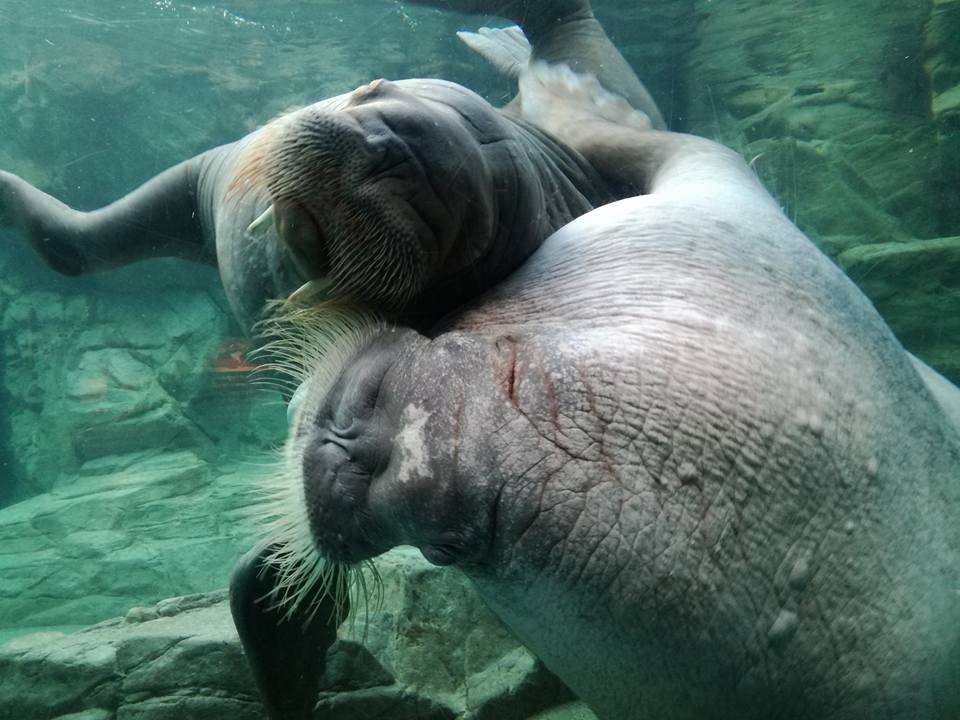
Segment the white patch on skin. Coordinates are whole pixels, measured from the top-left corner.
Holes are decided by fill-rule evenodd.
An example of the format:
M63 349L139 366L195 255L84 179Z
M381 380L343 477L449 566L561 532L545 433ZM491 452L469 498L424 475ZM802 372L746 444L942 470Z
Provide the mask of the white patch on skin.
M402 418L403 428L394 439L395 445L401 456L400 466L397 475L398 482L405 483L415 477L429 477L428 457L425 439L425 427L431 413L420 407L410 404L404 410Z

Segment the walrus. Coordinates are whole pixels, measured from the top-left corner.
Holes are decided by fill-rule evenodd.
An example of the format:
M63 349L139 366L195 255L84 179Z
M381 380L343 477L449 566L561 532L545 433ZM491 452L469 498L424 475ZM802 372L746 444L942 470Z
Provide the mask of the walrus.
M91 212L75 211L14 175L0 170L0 225L17 227L51 268L67 276L102 271L150 257L168 256L217 265L233 314L248 331L261 318L267 302L295 294L307 303L328 300L362 304L425 326L489 286L519 265L549 234L586 211L634 192L611 185L576 154L512 112L498 111L466 88L438 80L379 81L283 116L238 141L208 151L170 168L111 205ZM490 6L517 19L536 41L537 55L555 62L574 62L609 79L609 86L661 123L658 108L594 19L587 0L530 0Z
M394 82L378 81L279 118L238 142L215 148L165 171L129 195L105 208L87 213L76 212L10 173L0 173L0 221L18 226L51 268L68 275L104 270L148 257L169 256L216 264L235 316L248 330L261 315L266 301L286 297L308 282L325 283L323 298L345 298L385 310L424 308L431 316L442 314L519 265L548 234L585 211L615 199L619 193L577 156L520 118L500 112L464 87L439 80L406 80Z
M640 194L590 211L557 230L510 276L426 332L380 324L344 336L323 360L292 370L302 382L270 512L274 567L294 606L320 577L368 560L399 544L414 545L431 563L458 567L507 626L601 718L945 719L960 713L960 391L907 353L859 289L789 220L739 155L710 140L656 129L591 78L535 63L520 76L524 117L580 153L605 177L640 189Z

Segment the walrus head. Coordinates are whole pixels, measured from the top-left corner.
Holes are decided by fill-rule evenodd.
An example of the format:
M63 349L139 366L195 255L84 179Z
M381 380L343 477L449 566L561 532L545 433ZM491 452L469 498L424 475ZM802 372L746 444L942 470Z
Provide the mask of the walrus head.
M303 343L288 354L309 360L288 368L304 380L291 402L290 429L278 470L268 484L268 502L257 514L266 521L265 539L274 549L269 562L277 569L277 601L294 608L309 600L318 585L353 585L342 578L363 576L353 569L371 565L368 561L397 545L414 545L434 565L477 565L490 555L501 478L488 441L492 429L515 416L503 387L513 351L509 344L460 331L429 339L413 330L368 323L354 324L327 344L329 319L314 309L313 331L299 318L300 327L286 340Z
M416 299L460 301L515 268L553 228L529 231L542 223L545 193L524 132L477 95L460 86L439 80L376 81L345 95L318 103L277 119L261 130L237 165L233 186L263 184L274 204L253 229L271 218L303 277L320 281L329 295L359 300L381 309L398 310Z

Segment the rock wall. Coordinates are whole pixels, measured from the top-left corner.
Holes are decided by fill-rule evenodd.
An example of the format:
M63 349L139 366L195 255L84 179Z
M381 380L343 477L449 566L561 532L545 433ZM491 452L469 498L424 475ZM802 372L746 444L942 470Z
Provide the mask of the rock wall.
M931 237L944 234L941 198L929 190L939 161L934 124L931 117L929 80L923 69L925 26L930 14L929 0L911 0L895 3L873 0L754 3L747 0L698 3L698 45L689 57L691 130L737 148L753 165L799 225L816 239L836 244L851 236L859 242L880 242L906 237Z
M31 285L28 278L40 272L17 273L18 257L0 257L0 327L2 368L0 399L9 431L0 442L0 460L6 468L0 497L12 501L44 492L69 479L114 456L154 454L190 449L210 461L244 450L244 444L260 449L282 441L285 425L281 396L215 371L223 346L235 332L216 288L173 288L140 277L139 289L98 287L93 283L79 283L67 289L48 280Z
M250 499L257 487L259 466L212 467L189 451L168 452L151 456L110 457L87 465L82 473L50 490L0 511L0 636L22 633L28 628L81 627L127 611L131 605L149 603L173 595L200 592L225 585L234 561L251 545L253 533Z
M315 717L324 720L354 720L358 717L388 720L523 720L530 717L557 720L596 720L584 706L574 703L568 690L510 636L477 599L461 575L428 565L414 550L398 549L377 561L385 586L383 607L363 617L346 620L341 638L330 650ZM14 639L0 646L0 720L39 718L82 720L260 720L262 711L231 620L224 590L169 599L151 606L134 608L122 616L70 635L47 631Z
M875 304L908 349L960 383L960 334L953 319L960 314L956 243L949 237L960 234L960 53L956 40L960 25L960 4L954 0L911 0L896 3L874 0L755 3L747 0L720 2L698 1L692 21L697 40L687 59L690 130L732 146L749 161L798 226L844 267ZM876 249L858 247L880 243Z
M956 41L960 33L960 2L956 0L935 0L925 29L924 68L929 79L931 93L930 106L936 130L940 161L932 170L939 175L938 190L942 195L941 208L944 215L943 233L955 235L960 234L960 44Z

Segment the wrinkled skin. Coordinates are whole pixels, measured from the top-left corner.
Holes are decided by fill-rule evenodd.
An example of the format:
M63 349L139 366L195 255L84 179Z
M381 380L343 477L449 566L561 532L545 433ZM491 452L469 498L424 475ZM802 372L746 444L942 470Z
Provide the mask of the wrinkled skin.
M327 558L354 563L398 544L415 544L432 563L458 565L509 628L603 718L931 719L960 717L960 391L908 355L861 292L791 224L738 156L715 143L689 136L625 128L564 109L547 98L548 115L532 118L577 148L604 174L628 177L648 193L592 211L556 232L513 276L456 314L428 337L408 330L384 330L347 363L332 389L299 416L291 435L303 451L289 471L303 485L316 546Z

